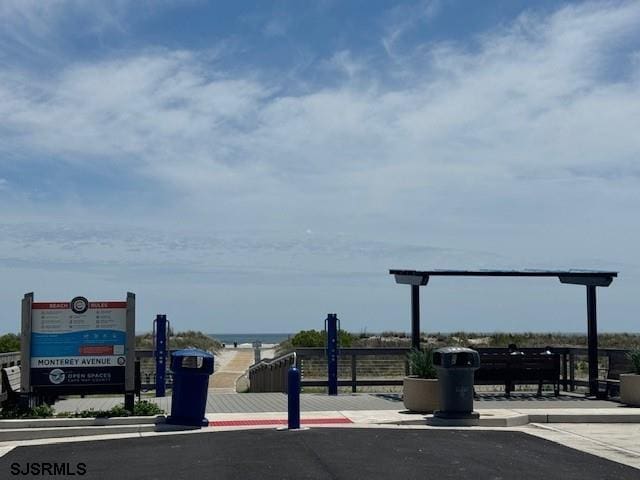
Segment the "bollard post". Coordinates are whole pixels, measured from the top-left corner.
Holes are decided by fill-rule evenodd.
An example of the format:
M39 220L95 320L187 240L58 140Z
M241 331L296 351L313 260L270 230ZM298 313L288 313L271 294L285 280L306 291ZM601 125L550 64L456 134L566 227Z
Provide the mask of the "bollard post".
M329 395L338 395L338 335L339 323L338 316L334 313L329 313L326 320L324 322L324 327L327 332L327 375Z
M301 380L300 371L293 365L288 372L288 429L300 429L300 386Z
M167 320L166 315L161 315L159 313L154 321L154 352L156 364L155 389L155 397L164 397L166 393L166 370L167 348Z

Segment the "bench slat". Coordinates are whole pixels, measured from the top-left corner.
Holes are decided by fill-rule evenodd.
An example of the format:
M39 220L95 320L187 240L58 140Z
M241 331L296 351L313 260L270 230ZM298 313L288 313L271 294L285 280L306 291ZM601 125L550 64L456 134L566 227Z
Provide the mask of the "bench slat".
M514 384L537 384L540 393L543 384L551 383L554 387L554 393L559 395L560 371L560 359L558 354L513 354L506 352L504 353L490 353L480 354L480 368L475 372L474 384L481 385L491 385L504 384L506 396L510 394L511 389Z

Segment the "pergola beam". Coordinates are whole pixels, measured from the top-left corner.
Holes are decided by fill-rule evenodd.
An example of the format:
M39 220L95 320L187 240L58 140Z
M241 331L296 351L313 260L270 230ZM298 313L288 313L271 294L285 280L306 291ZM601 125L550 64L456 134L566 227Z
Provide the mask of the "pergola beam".
M567 284L584 285L587 290L587 326L589 377L589 390L591 396L599 396L598 375L598 347L597 324L596 287L608 287L617 276L617 272L611 271L576 270L428 270L424 271L392 269L388 272L394 276L397 284L411 285L411 328L412 348L420 349L420 312L419 287L427 284L431 276L461 276L484 277L557 277L561 283Z

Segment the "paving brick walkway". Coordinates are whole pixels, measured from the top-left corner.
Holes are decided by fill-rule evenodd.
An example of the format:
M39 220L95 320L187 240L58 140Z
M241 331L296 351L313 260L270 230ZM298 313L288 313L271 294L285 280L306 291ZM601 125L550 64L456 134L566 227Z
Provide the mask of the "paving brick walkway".
M475 402L474 408L478 410L499 408L504 409L577 409L622 408L619 403L601 400L590 400L583 397L562 396L536 397L532 395L522 395L508 398L497 396L483 396ZM348 410L352 411L369 410L405 410L399 394L343 394L332 397L320 394L301 394L301 411L335 411ZM206 409L206 413L240 413L287 412L287 395L280 393L246 393L242 394L218 393L213 390L209 390ZM123 396L117 397L101 397L71 398L59 401L54 405L57 412L71 412L91 409L98 410L105 410L123 402ZM170 412L171 404L171 396L158 398L144 397L158 405L166 412Z
M216 361L220 364L219 368L214 369L214 372L209 381L209 389L214 392L219 393L236 393L236 383L237 379L244 375L247 370L254 362L254 353L252 349L225 349L222 353L216 356Z
M208 395L206 413L230 413L287 412L287 395L280 393L248 393L242 394L216 393L210 390ZM341 395L336 397L331 397L321 394L303 394L301 398L301 411L367 410L394 410L403 409L403 404L396 399L390 399L368 394ZM123 402L123 396L118 397L100 397L70 398L56 402L54 407L57 412L72 412L92 409L97 410L105 410ZM147 399L157 404L166 412L170 412L171 406L171 397L148 397Z

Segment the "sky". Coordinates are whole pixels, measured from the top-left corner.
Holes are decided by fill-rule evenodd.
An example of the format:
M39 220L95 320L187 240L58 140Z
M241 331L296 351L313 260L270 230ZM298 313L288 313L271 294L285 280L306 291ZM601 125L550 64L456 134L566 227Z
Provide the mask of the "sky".
M610 288L598 288L599 331L639 331L640 285L640 1L573 2L508 0L344 1L180 1L0 0L0 332L18 332L22 294L34 291L36 301L67 301L80 294L92 300L124 300L127 290L137 293L137 331L149 331L156 314L167 314L175 329L196 329L211 333L288 332L321 327L328 312L337 313L343 328L354 332L410 329L410 288L395 283L388 269L607 269L621 272ZM586 331L585 287L560 284L556 279L433 279L421 290L422 326L424 331Z

